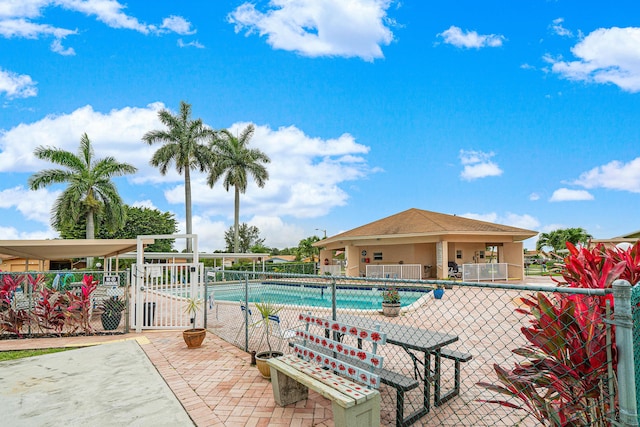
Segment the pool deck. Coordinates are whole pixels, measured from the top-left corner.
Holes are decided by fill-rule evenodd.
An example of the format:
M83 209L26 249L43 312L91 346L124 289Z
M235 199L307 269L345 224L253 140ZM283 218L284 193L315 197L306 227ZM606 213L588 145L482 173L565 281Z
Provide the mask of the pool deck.
M285 408L277 406L274 400L270 381L262 378L255 366L250 366L250 355L210 332L201 348L188 349L184 343L181 331L146 331L140 334L132 333L122 335L28 339L20 340L0 340L0 351L44 348L97 346L107 352L86 352L72 356L77 350L14 361L0 362L0 379L5 387L0 392L0 400L11 380L17 385L23 403L33 396L46 400L34 377L31 382L25 378L35 365L51 369L52 365L65 367L67 373L60 378L68 392L65 403L72 401L71 396L88 399L97 406L92 410L101 416L84 423L92 426L133 425L144 426L148 425L244 426L333 426L331 402L311 390L308 399ZM125 371L125 382L120 381L115 398L91 398L100 391L90 387L91 383L100 383L114 372L103 368L111 363L115 357L109 343L121 343L126 340L127 353L133 358L131 363L145 365L145 360L153 365L155 370L141 369ZM160 376L171 392L160 396L156 399L181 421L168 418L159 423L150 413L145 417L133 412L123 402L139 402L146 397L144 383L156 384ZM39 409L47 413L29 418L29 412L16 401L14 410L15 422L10 425L70 425L68 421L73 412L69 405L38 405ZM414 425L454 425L460 419L441 411L436 422L427 415ZM549 278L527 278L523 283L550 284ZM445 405L439 409L455 411L455 405ZM173 395L180 405L174 406ZM46 369L38 374L46 377ZM103 416L112 412L118 416ZM454 424L443 422L449 418ZM47 422L37 422L46 418Z

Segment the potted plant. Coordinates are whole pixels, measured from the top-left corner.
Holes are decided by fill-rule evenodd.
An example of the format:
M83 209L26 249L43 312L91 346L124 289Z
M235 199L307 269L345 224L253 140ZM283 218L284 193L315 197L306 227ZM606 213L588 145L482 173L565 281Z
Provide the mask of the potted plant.
M259 352L255 355L256 365L264 378L270 378L270 367L267 365L266 360L273 357L278 357L283 355L283 352L272 350L271 344L269 338L270 336L271 320L270 316L276 315L281 309L281 307L277 307L270 301L261 302L255 303L256 308L259 312L261 316L261 320L257 323L262 323L264 326L264 331L268 349L268 351Z
M192 325L193 325L191 329L185 330L183 332L183 338L188 348L197 348L201 345L206 336L206 329L202 328L196 328L196 316L202 305L202 299L192 297L187 299L187 305L185 309L185 313L189 313Z
M399 314L401 305L400 302L400 295L396 287L387 287L382 292L382 310L384 315L388 317L397 317Z
M119 326L122 316L122 312L125 308L125 303L122 299L117 296L113 296L103 301L104 302L100 306L102 310L101 319L104 330L115 330Z
M442 285L437 285L437 288L433 290L433 295L435 299L442 299L442 298L444 294L444 286Z

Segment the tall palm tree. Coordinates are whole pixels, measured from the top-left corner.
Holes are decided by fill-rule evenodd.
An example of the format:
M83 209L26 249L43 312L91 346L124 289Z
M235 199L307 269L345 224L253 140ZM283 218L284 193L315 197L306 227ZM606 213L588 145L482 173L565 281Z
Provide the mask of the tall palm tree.
M260 150L247 148L254 131L254 125L248 125L242 132L238 138L226 129L217 132L210 145L213 161L208 177L208 183L211 188L224 174L223 185L227 192L230 186L235 187L234 214L234 253L239 251L239 225L240 193L245 193L248 182L248 174L252 177L261 189L269 178L268 172L264 165L270 162L270 158Z
M28 183L31 189L36 190L54 184L68 183L67 187L56 200L52 209L52 226L58 230L63 226L70 226L78 221L82 215L86 218L86 239L95 239L95 226L96 216L102 216L108 229L114 231L123 226L125 219L125 212L123 203L115 185L111 180L112 177L135 173L137 169L130 164L117 162L114 157L107 157L100 159L94 159L94 152L89 138L86 133L81 136L79 150L77 155L67 151L55 148L41 146L37 147L34 153L39 159L46 160L62 166L67 169L49 169L38 172L29 178Z
M161 174L165 175L173 162L179 174L184 173L185 195L186 234L192 234L192 213L191 190L191 170L198 169L203 173L207 170L211 161L211 153L203 142L214 136L215 132L204 125L201 119L191 119L191 105L181 100L180 111L176 116L164 108L158 113L160 121L168 128L164 130L153 130L146 133L142 139L150 145L157 142L165 144L157 150L150 161L151 165L159 168ZM191 240L187 238L187 252L192 252L192 245Z

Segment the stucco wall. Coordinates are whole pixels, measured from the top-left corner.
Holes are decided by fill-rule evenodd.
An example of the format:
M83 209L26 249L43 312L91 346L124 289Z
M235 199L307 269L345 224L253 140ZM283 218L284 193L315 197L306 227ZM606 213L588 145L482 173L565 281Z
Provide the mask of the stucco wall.
M499 261L508 264L508 273L509 279L520 279L524 278L524 271L523 267L524 263L524 257L523 242L515 242L511 243L504 243L502 247L499 247Z

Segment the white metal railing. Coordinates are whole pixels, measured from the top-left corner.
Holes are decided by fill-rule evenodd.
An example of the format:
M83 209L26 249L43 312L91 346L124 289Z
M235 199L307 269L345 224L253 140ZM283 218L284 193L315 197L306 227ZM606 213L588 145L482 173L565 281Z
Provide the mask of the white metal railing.
M507 263L483 263L479 264L463 264L462 269L462 277L464 281L484 281L507 280L508 276L508 267Z
M422 265L418 264L392 264L388 265L366 265L366 277L379 278L411 279L421 280L422 276Z

